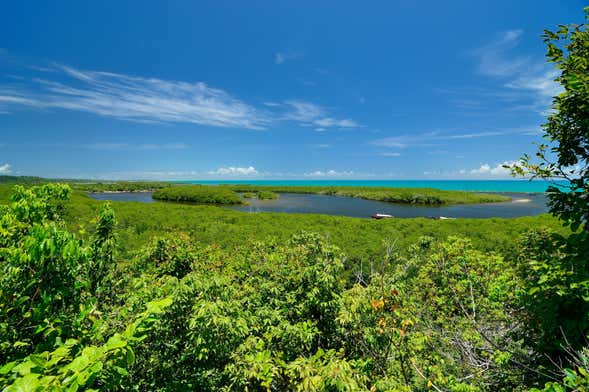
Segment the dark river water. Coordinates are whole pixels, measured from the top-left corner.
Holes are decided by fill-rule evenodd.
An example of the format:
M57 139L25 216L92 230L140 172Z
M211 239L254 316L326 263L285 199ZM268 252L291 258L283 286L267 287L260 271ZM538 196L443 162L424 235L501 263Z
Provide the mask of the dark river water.
M512 197L512 201L497 203L473 204L436 207L428 206L414 206L390 203L347 197L320 195L296 194L281 194L278 200L268 200L248 199L249 205L228 207L235 210L254 213L259 212L310 213L367 218L376 213L387 214L402 218L421 217L478 218L502 217L506 218L537 215L548 212L545 195L538 193L532 194L512 193L506 195ZM150 192L125 192L123 193L89 193L90 197L100 200L149 202L154 202Z
M97 200L123 201L133 201L147 203L157 202L152 197L152 192L118 192L116 193L88 193L89 196Z

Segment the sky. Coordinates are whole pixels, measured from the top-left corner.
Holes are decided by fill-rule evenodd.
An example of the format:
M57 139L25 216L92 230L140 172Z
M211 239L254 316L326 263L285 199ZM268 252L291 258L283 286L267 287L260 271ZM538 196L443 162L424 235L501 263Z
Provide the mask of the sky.
M534 142L541 141L541 125L550 109L552 96L559 93L554 66L546 62L542 31L566 23L583 23L583 0L418 1L414 0L360 1L154 1L22 1L5 2L0 13L0 174L31 175L59 178L139 179L480 179L509 177L502 165L517 161L522 154L535 151Z

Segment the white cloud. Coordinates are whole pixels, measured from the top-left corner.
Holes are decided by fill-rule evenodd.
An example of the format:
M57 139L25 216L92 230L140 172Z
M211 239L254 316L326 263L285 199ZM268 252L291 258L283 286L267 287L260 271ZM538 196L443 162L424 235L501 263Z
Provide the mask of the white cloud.
M505 168L504 165L510 167L511 167L518 163L517 161L504 161L504 162L493 164L483 163L478 167L470 169L465 168L454 170L434 170L424 171L423 175L427 177L435 178L462 179L466 178L471 179L504 179L511 178L511 172L509 168Z
M331 170L323 171L317 170L319 171L308 172L310 173L305 173L304 176L309 177L346 177L353 176L355 172L351 171L341 171Z
M398 157L402 155L401 153L397 152L381 152L383 153L379 153L378 155L386 157Z
M10 89L0 89L0 104L23 105L45 109L62 109L89 112L94 114L128 120L151 122L180 122L211 126L256 129L262 129L268 127L269 119L261 112L220 89L213 88L201 82L196 83L130 76L107 72L78 70L72 67L56 65L53 73L45 75L58 79L66 79L66 82L37 78L32 81L35 92L23 87L18 90Z
M295 121L307 126L314 126L316 131L321 131L327 128L358 128L362 125L351 119L338 119L328 114L326 109L318 105L308 102L300 100L289 100L284 103L287 109L284 115L284 119Z
M7 174L11 173L11 165L9 164L2 164L4 165L0 165L0 174Z
M483 164L479 167L474 169L468 170L463 169L459 171L459 174L468 174L474 176L502 177L509 177L511 173L509 169L503 166L513 167L517 162L515 161L506 161L496 164L494 167L486 163Z
M260 173L252 166L247 167L222 167L218 169L213 171L209 171L208 174L212 175L235 176L243 176L256 175Z

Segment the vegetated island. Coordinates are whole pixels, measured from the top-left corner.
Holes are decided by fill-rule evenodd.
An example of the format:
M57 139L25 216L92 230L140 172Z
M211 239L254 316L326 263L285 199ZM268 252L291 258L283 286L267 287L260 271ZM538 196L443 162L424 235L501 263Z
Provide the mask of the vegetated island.
M259 200L275 200L279 198L279 196L277 193L263 190L262 191L250 192L241 193L241 196L245 199L251 199L256 198Z
M279 198L279 197L278 193L273 192L266 190L260 190L256 192L256 195L259 200L274 200Z
M502 202L511 200L509 197L497 194L479 193L464 191L442 190L430 188L403 188L369 187L329 186L288 186L244 185L222 185L222 187L228 188L236 192L255 193L265 192L280 193L315 194L337 196L343 196L401 204L432 205L468 204Z
M163 201L186 202L200 204L233 205L245 204L245 200L239 196L239 194L228 188L215 186L193 185L187 185L183 186L173 186L156 190L152 196L154 199Z

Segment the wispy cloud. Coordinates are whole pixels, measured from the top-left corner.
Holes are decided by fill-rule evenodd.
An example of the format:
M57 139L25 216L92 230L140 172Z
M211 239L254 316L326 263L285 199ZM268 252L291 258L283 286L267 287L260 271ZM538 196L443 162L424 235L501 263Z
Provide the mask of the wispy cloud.
M558 71L552 66L546 63L544 59L520 54L517 50L523 35L523 30L509 30L500 33L495 40L475 50L473 54L477 60L477 71L483 75L500 80L502 88L515 92L508 98L520 104L513 105L512 110L530 110L544 114L550 106L552 97L560 93L562 89L554 80L558 75Z
M299 52L287 51L285 52L279 52L275 53L274 57L275 63L279 65L282 64L287 61L292 60L299 59L303 57L304 57L304 53Z
M354 172L352 171L344 171L328 170L324 171L318 170L317 171L309 172L310 173L305 173L304 176L309 177L349 177L354 176Z
M212 175L229 176L249 176L261 174L252 166L247 167L222 167L212 171L210 171L206 174Z
M397 152L382 152L378 154L379 156L388 157L398 157L402 155L401 153Z
M453 133L436 131L418 134L405 134L377 139L371 142L372 145L381 147L394 148L403 148L419 146L424 147L437 145L441 142L448 142L453 140L482 138L500 136L519 134L537 134L536 127L525 127L521 128L494 131L496 130L475 132L459 132Z
M317 131L322 131L326 128L358 128L363 126L352 119L346 118L336 118L333 116L329 115L327 109L318 105L308 102L300 100L291 100L284 102L283 107L285 108L284 119L295 121L307 126L315 126Z
M128 120L154 122L180 122L211 126L253 129L262 129L267 127L269 120L264 113L232 96L223 90L210 87L206 84L199 82L195 83L130 76L107 72L79 70L69 66L55 65L52 73L45 74L43 78L33 78L31 86L16 88L0 88L0 105L22 105L45 109L62 109L89 112L94 114Z
M119 143L93 143L89 144L85 144L80 147L85 148L99 150L173 150L186 149L190 147L188 144L180 143L150 144L152 143L139 144Z
M508 56L506 52L516 47L520 42L523 31L518 29L501 32L495 40L477 49L473 53L478 59L478 71L484 75L499 76L511 76L516 73L521 72L528 64L531 58L519 55L513 56Z
M0 166L0 174L7 174L11 173L11 165L9 164L3 164L1 165Z
M23 80L14 79L10 84L0 85L0 111L22 107L78 111L125 120L150 123L188 123L206 126L251 129L255 130L266 129L284 121L297 123L297 125L322 129L334 128L345 129L362 127L359 123L349 118L335 116L325 107L299 99L293 99L282 102L266 101L259 105L247 103L220 89L211 87L201 82L174 81L152 78L125 75L110 72L81 70L68 66L55 64L51 68L35 67L35 71L40 73L40 77Z

